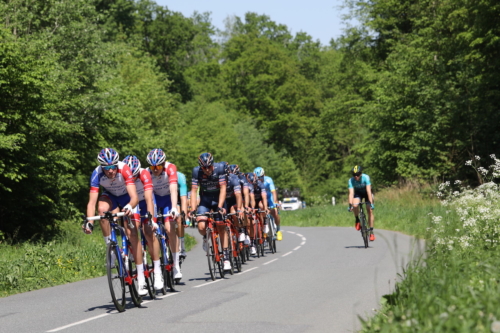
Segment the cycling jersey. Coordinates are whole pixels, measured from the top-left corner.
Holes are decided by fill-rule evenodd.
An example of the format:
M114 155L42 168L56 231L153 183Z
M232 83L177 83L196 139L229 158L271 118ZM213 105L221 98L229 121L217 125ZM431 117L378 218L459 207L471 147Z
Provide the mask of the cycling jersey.
M269 208L275 208L274 197L272 192L276 190L275 187L274 183L271 177L267 176L264 176L264 180L263 182L265 186L266 190L268 205Z
M223 165L219 163L214 163L213 171L211 175L206 175L203 171L199 166L193 168L192 177L192 189L196 189L201 188L200 193L200 197L208 195L214 196L219 195L220 191L220 187L227 184L226 179L225 171Z
M226 194L226 198L235 198L235 194L237 193L241 193L241 187L239 177L233 174L229 174L227 182Z
M348 189L349 189L353 188L355 193L358 193L363 195L367 193L366 188L366 186L370 186L371 185L370 178L367 174L362 174L359 181L356 180L355 177L350 178L348 184Z
M177 172L178 186L179 200L181 196L187 196L187 185L186 178L184 174L178 171ZM178 202L180 203L180 199Z
M265 186L260 180L256 182L258 183L257 184L253 184L249 183L248 186L250 193L253 193L255 198L256 202L262 200L263 194L266 194L267 196Z
M96 167L93 172L91 176L90 183L90 193L98 193L100 185L110 194L116 196L120 196L128 194L126 187L128 185L134 185L134 178L130 169L128 165L122 162L118 162L118 170L115 177L111 179L106 176L101 166Z
M170 184L177 184L178 179L177 178L177 169L175 165L167 161L163 170L158 177L152 174L152 170L148 169L148 170L151 175L153 182L153 187L155 195L160 196L165 196L170 195Z
M146 169L142 168L140 168L139 175L135 181L136 189L138 197L139 202L145 200L144 192L149 190L153 190L153 185L151 175Z

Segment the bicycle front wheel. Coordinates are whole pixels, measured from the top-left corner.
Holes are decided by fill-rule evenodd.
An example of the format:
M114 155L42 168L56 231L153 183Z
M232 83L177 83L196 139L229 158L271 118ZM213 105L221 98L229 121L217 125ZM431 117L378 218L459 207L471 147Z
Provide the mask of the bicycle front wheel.
M106 254L107 262L107 272L108 282L113 303L118 311L121 312L125 311L125 304L126 300L125 295L125 287L124 274L120 274L120 272L125 273L124 269L120 269L122 265L120 254L116 245L116 243L109 243L107 246L107 256Z
M229 248L228 250L229 254L230 267L230 274L233 275L234 273L235 260L234 259L234 253L235 249L234 244L233 233L232 233L230 228L228 227L227 226L226 230L228 238L228 242Z
M207 230L206 236L207 242L207 246L206 253L210 275L212 280L215 281L216 271L216 261L215 256L214 245L212 241L212 234L210 230Z
M138 293L137 268L136 270L136 267L135 262L132 262L129 257L129 262L128 267L129 265L128 276L128 282L130 294L133 303L136 307L140 307L140 306L142 302L142 298Z
M364 243L365 248L368 248L369 244L368 239L369 235L369 231L366 224L366 219L364 214L362 210L361 211L359 215L361 226L361 232Z

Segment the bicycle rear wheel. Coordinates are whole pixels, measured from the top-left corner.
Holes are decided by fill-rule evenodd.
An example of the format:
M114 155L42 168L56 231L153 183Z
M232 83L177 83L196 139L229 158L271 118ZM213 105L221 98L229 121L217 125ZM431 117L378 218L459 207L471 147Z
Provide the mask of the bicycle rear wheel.
M363 211L361 210L359 215L361 226L361 232L364 243L365 248L368 248L369 244L368 240L368 236L369 232L367 227L366 222L365 216Z
M123 312L125 309L125 304L126 300L125 295L125 283L123 274L120 273L120 267L122 267L122 262L116 243L112 242L107 245L107 256L106 254L108 284L110 289L112 300L116 308L119 312ZM111 266L112 261L114 261L113 266ZM114 260L110 259L114 257ZM125 272L122 270L124 274Z
M168 241L167 243L167 250L168 256L167 254L168 260L167 270L167 286L174 292L176 291L175 286L174 288L175 283L173 275L173 258Z
M130 295L133 303L136 307L140 307L140 306L142 302L142 298L138 293L138 292L137 269L135 264L129 257L128 262L128 266L129 268L128 273L128 277L125 279L128 279L128 283Z
M167 254L164 241L159 234L157 234L157 238L159 242L160 248L160 263L161 273L164 281L163 288L160 290L164 296L167 292L167 283L166 285L167 277L167 269L168 263L166 255L168 255ZM154 278L154 273L153 276Z
M275 234L275 227L273 218L272 217L268 219L269 231L267 236L267 240L271 253L276 253L276 249Z
M212 280L215 281L216 275L216 261L215 256L214 245L212 241L212 234L210 230L207 230L206 238L207 240L207 248L206 253L210 275Z
M230 228L231 227L226 227L226 231L228 239L228 243L229 247L228 249L230 265L230 274L233 275L234 273L235 262L234 257L234 253L235 249L234 245L233 234Z
M215 242L214 252L218 252L219 256L219 260L217 261L217 265L219 273L221 278L224 278L225 272L224 274L223 263L223 255L222 246L221 242L220 235L217 235Z

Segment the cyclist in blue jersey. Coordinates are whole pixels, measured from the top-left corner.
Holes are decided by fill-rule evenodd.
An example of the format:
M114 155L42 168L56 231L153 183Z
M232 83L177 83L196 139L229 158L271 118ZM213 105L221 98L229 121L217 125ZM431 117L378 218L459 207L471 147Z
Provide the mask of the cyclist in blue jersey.
M349 211L353 211L355 216L355 224L356 230L360 230L359 209L359 204L363 199L367 202L366 206L370 228L370 241L375 241L375 235L373 234L374 222L374 216L373 211L375 208L370 179L368 175L362 173L362 167L357 165L352 168L353 177L349 179L348 185L349 193Z
M222 215L226 214L225 204L227 183L224 165L218 163L214 163L212 155L209 152L201 154L198 158L199 167L193 168L192 176L191 199L190 197L192 211L189 212L189 217L192 218L195 212L197 205L197 191L200 186L200 202L197 210L197 214L203 214L211 211L220 213L213 218L217 221L222 221ZM224 270L230 270L231 266L229 260L228 239L225 226L222 224L217 226L219 234L222 238L224 257ZM205 252L207 248L206 231L206 226L207 216L198 216L196 220L198 224L198 231L203 236L203 249Z
M229 172L237 176L239 181L242 193L242 204L244 208L247 212L250 212L250 195L249 191L248 182L244 174L240 170L239 166L237 164L229 165ZM239 229L239 241L247 245L250 244L250 238L248 234L246 226L248 226L248 219L247 215L243 214L242 221L243 219L243 227Z
M260 208L266 212L260 213L261 219L264 222L265 216L268 212L267 199L267 195L264 183L259 180L255 173L251 172L246 174L248 182L250 197L251 207L257 210ZM255 233L254 228L250 226L250 236L252 244L250 248L250 252L252 255L256 254Z
M226 162L220 162L220 164L224 165L227 182L226 193L226 201L225 203L226 207L231 214L237 212L238 216L232 215L232 222L234 226L239 227L238 217L243 219L243 203L240 182L238 176L230 172L230 165Z
M280 230L280 218L278 210L279 206L279 202L276 189L272 178L265 175L264 169L261 167L254 168L254 172L260 181L264 183L266 189L267 199L267 204L274 219L277 226L277 230L276 235L277 240L282 240L282 233Z
M188 210L187 197L187 187L186 178L184 174L178 171L177 170L178 188L178 195L179 193L178 202L178 211L182 213L187 217ZM183 261L187 256L185 249L184 231L185 227L182 222L182 218L180 214L177 218L178 226L177 233L180 240L180 257Z

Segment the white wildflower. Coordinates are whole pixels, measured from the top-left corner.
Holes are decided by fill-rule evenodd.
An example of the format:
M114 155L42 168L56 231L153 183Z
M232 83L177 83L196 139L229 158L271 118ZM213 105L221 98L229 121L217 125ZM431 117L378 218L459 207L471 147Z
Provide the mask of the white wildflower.
M469 160L465 162L466 167L467 166L471 166L472 164L472 160Z
M475 158L476 160L480 160L480 156L477 156L476 154Z

